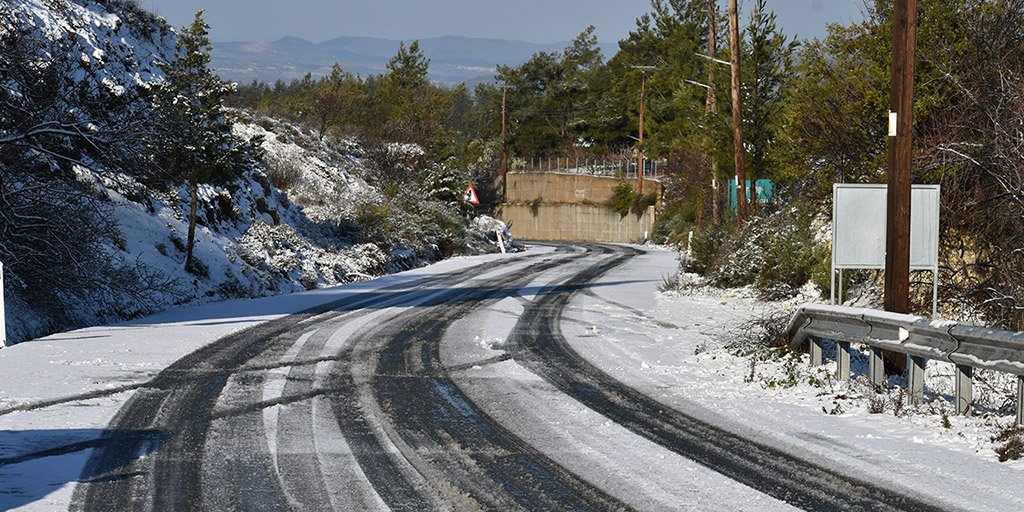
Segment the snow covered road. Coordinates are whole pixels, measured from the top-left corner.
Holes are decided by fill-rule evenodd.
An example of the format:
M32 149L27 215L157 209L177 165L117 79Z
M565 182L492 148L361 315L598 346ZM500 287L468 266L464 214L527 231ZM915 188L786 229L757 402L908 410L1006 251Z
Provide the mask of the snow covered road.
M0 508L99 510L718 510L954 510L984 502L984 508L1014 510L1019 496L988 496L992 489L954 493L875 470L860 459L803 447L792 438L714 412L715 403L701 403L691 381L676 379L671 397L663 373L646 371L653 365L688 359L703 335L690 330L696 311L666 313L655 306L656 285L676 267L673 253L642 248L585 244L535 247L524 254L467 258L359 285L287 297L185 310L126 326L89 329L0 351L0 373L14 377L0 401ZM686 340L675 344L658 342L664 335ZM788 418L763 418L773 428ZM74 368L67 375L51 376L56 368Z

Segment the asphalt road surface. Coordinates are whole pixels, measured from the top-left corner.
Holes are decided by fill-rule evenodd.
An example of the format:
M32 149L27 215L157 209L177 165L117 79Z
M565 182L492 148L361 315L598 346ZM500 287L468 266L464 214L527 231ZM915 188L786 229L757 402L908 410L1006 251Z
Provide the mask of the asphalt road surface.
M216 510L597 510L749 508L758 495L773 509L838 510L936 510L934 505L897 489L880 487L822 461L769 446L748 434L684 414L607 375L572 349L561 333L562 313L576 294L586 292L606 273L642 253L640 248L586 244L558 246L552 251L524 255L377 290L273 321L222 339L174 363L132 397L108 428L110 440L94 450L73 497L72 510ZM661 452L690 461L729 485L708 487L711 498L689 498L676 488L688 475L667 475L664 481L634 482L638 454ZM488 359L464 360L482 341L463 325L501 305L509 305L504 343L492 344L501 350ZM560 410L620 425L622 434L610 440L591 436L569 415ZM508 370L485 375L473 371L488 367ZM557 435L571 436L572 443L556 441Z

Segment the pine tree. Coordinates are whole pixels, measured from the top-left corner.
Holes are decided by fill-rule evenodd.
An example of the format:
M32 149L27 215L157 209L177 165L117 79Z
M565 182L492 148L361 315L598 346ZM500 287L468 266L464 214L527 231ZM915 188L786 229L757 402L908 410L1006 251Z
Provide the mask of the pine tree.
M414 89L419 88L427 84L427 74L429 70L430 60L425 57L418 40L415 40L407 48L404 43L400 43L399 52L387 63L388 79L401 89Z
M160 65L167 78L156 87L154 102L163 119L154 146L158 166L169 172L173 181L187 182L190 192L190 206L185 268L194 272L193 256L199 183L226 184L240 176L251 154L252 146L243 143L231 133L231 125L223 114L223 101L235 88L217 77L209 67L212 46L209 39L209 27L199 10L191 26L180 31L176 60Z
M767 10L765 0L756 0L747 30L749 41L744 71L749 73L744 85L744 95L745 141L750 148L749 163L751 180L774 177L770 168L773 148L782 123L783 96L793 74L794 56L798 43L789 40L777 26L775 13Z

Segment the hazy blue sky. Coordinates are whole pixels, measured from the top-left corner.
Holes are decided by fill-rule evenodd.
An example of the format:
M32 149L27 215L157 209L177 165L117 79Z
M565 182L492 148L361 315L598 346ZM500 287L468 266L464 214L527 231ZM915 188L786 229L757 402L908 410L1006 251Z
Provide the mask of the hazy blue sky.
M216 41L272 41L289 34L318 42L341 36L366 36L406 40L446 35L511 39L547 43L569 40L589 25L594 25L601 42L614 42L624 38L633 27L635 18L650 10L650 0L298 0L139 0L140 4L165 17L177 27L188 23L197 9L205 9L207 20L212 24L212 38ZM788 34L814 37L824 35L826 23L835 21L846 22L860 18L861 0L768 0L769 7L777 12L781 23ZM741 1L741 16L746 17L752 0Z

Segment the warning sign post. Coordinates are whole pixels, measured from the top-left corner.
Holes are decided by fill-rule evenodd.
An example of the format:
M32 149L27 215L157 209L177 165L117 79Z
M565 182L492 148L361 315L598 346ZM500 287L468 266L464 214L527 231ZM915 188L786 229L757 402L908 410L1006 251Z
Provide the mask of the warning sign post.
M472 183L470 183L464 193L464 201L471 205L476 206L480 204L480 201L476 191Z

